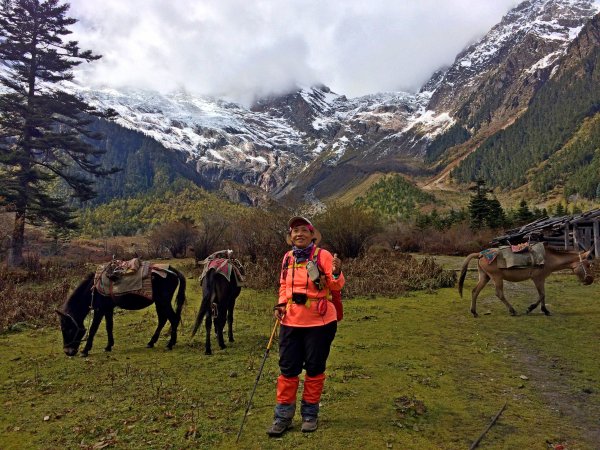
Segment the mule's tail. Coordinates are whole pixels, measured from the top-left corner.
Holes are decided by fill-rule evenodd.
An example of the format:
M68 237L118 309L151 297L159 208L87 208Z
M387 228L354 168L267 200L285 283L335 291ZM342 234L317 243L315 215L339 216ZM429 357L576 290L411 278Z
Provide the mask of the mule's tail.
M186 300L186 279L183 273L172 267L170 269L177 275L179 282L178 292L176 298L176 309L175 311L178 322L180 321L181 317L182 310Z
M473 253L468 255L463 263L461 270L458 286L458 290L461 297L462 299L463 293L463 286L470 260L476 257L479 257L479 253Z
M202 281L202 289L203 295L199 312L194 326L192 332L191 336L193 337L196 333L202 322L206 314L210 313L211 305L211 298L213 294L213 277L211 272L214 272L214 270L209 270Z

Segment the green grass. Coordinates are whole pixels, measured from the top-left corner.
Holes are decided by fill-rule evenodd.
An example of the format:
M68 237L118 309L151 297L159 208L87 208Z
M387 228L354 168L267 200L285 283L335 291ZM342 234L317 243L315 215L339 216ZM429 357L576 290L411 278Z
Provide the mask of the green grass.
M600 368L596 360L600 338L600 289L597 284L583 288L572 277L553 275L547 285L548 308L555 314L547 318L538 312L511 318L488 286L479 297L480 319L470 317L468 299L461 300L454 288L430 293L418 292L404 298L349 299L345 303L345 319L340 323L329 361L319 431L304 436L297 425L281 439L269 439L265 431L271 420L278 372L276 344L267 361L238 448L275 449L301 448L310 449L467 449L506 401L507 409L483 439L481 449L547 449L550 442L571 449L594 449L600 406ZM0 445L1 449L116 448L236 448L235 439L273 325L269 309L276 299L270 294L244 290L237 303L235 328L236 342L221 351L213 338L213 356L205 356L198 335L191 341L189 334L199 302L198 282L190 279L184 329L174 350L168 352L164 336L154 350L144 348L155 326L155 311L121 312L115 317L115 346L112 353L103 353L107 335L101 327L89 358L68 358L62 353L60 332L56 326L0 335ZM518 311L524 311L535 294L532 284L508 284L507 296ZM471 272L465 286L468 292L476 284Z

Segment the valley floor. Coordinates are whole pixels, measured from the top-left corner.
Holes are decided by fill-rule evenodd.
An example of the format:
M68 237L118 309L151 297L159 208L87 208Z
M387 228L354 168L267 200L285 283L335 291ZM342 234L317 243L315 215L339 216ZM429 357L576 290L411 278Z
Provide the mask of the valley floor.
M443 289L432 293L418 292L402 298L348 299L329 362L328 377L322 401L321 426L315 434L302 435L298 424L281 439L269 439L265 431L271 420L278 371L276 345L268 359L237 448L276 449L292 448L355 449L467 449L506 402L506 409L481 442L480 449L539 449L558 448L591 450L600 449L600 366L597 361L600 337L600 285L580 286L571 275L555 274L547 282L548 307L554 315L547 317L538 312L511 317L488 286L479 297L480 319L471 318L468 299L460 299L455 289ZM155 327L155 311L121 312L115 316L115 346L112 353L104 353L106 334L101 328L89 358L68 358L62 353L60 332L57 327L0 335L0 449L110 448L134 449L195 448L236 448L235 440L273 323L269 314L275 296L245 289L237 302L235 330L236 341L221 351L213 338L213 356L203 355L204 329L192 340L189 335L199 303L198 281L190 279L183 332L174 351L165 350L166 337L153 349L144 348ZM536 294L532 284L508 284L506 294L517 311L524 312ZM465 286L468 293L475 284L474 273L470 273Z

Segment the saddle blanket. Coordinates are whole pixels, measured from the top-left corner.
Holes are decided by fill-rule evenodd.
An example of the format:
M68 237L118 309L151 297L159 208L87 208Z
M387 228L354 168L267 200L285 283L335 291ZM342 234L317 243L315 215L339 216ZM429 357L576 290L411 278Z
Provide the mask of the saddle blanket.
M218 258L207 261L205 259L205 265L202 273L199 279L201 285L205 277L209 270L214 270L219 274L225 277L227 281L231 281L232 274L234 276L237 286L244 286L245 278L243 271L243 267L240 262L234 259Z
M499 249L495 248L488 248L490 249L485 249L480 252L479 254L486 259L487 263L490 264L495 260L498 254Z
M481 251L479 254L486 259L487 264L492 264L496 259L498 268L512 268L540 266L544 264L545 256L545 249L543 243L538 243L531 245L527 243L517 245L486 249Z
M114 260L106 264L101 265L97 268L94 281L94 287L100 294L113 297L128 294L136 294L151 299L152 295L151 275L155 274L162 277L166 277L169 266L168 264L152 264L147 261L140 261L137 257L129 261Z
M528 245L527 248L519 248L517 253L510 247L500 247L497 262L499 268L507 268L530 267L541 266L544 264L545 256L545 249L544 244L540 242L532 245Z

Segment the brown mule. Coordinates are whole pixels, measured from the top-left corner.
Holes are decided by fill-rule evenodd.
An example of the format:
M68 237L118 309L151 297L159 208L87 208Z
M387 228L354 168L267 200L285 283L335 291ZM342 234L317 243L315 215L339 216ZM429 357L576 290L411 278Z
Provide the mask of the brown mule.
M585 286L591 284L594 280L590 261L591 249L583 253L572 251L559 251L546 246L544 266L521 268L499 268L496 259L490 263L479 253L473 253L467 256L462 266L458 287L459 292L462 298L463 286L468 266L471 259L478 258L478 270L479 278L478 283L472 291L471 308L470 310L474 317L478 317L476 310L476 303L478 295L491 279L494 283L497 297L507 306L511 315L516 315L516 311L506 299L503 290L503 281L519 282L532 279L539 294L537 301L528 307L527 313L532 312L541 302L541 310L547 315L551 315L545 304L545 279L552 273L559 270L571 269Z

